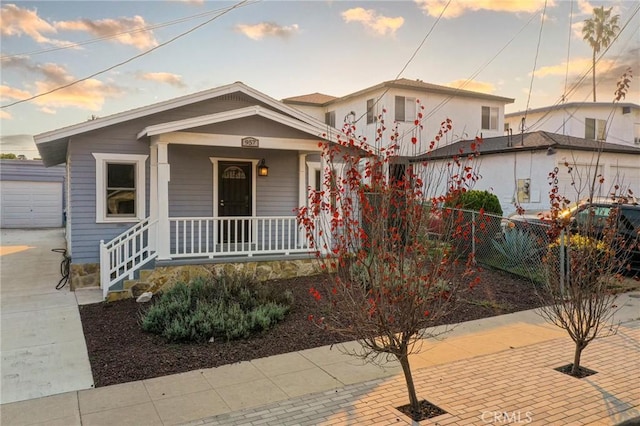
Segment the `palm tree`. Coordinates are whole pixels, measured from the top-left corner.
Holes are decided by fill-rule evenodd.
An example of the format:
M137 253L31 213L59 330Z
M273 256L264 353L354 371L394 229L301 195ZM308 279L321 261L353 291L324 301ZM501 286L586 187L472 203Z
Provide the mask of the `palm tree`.
M607 48L620 29L618 25L619 15L612 15L612 8L605 10L602 5L601 7L593 9L593 17L585 20L582 31L583 39L589 43L593 51L592 64L593 101L596 102L596 56L601 50Z

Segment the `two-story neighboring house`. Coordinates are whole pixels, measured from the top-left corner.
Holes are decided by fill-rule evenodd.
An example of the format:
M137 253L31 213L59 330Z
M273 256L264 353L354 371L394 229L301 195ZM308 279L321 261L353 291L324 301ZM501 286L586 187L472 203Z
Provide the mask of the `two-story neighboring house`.
M539 108L527 111L524 127L525 132L543 131L592 140L598 140L610 143L640 146L640 105L629 103L618 103L614 105L610 102L573 102L558 105ZM525 116L525 111L505 114L505 131L510 130L514 134L522 132L522 120Z
M390 129L397 122L399 131L401 148L399 154L407 156L423 154L427 151L429 144L440 128L441 122L448 118L453 121L453 128L444 140L440 141L440 146L459 140L477 136L490 137L503 135L505 104L514 103L514 99L426 83L420 80L399 79L386 81L342 97L337 97L316 93L283 99L283 103L290 105L324 122L329 126L341 129L345 122L355 123L358 134L366 136L368 141L374 144L378 117L383 115L385 126ZM423 115L421 131L414 123L421 111ZM414 136L419 142L415 145L410 142Z

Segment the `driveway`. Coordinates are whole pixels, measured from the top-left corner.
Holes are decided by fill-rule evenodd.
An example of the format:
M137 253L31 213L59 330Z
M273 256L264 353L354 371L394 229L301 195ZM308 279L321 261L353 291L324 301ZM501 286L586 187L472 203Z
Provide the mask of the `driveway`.
M65 247L63 229L28 230L2 229L0 235L0 353L1 357L0 372L0 403L7 403L94 387L75 294L66 286L61 290L54 290L61 276L59 267L63 256L50 250Z

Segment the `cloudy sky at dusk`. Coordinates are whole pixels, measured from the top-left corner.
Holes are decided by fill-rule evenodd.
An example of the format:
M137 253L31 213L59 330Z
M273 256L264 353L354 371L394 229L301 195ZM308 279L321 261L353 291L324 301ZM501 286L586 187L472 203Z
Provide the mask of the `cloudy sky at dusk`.
M247 1L243 3L216 1L2 1L0 14L2 68L0 92L1 151L37 156L34 144L25 137L85 121L237 81L241 81L277 99L315 92L341 96L398 76L425 37L426 41L400 76L441 85L457 86L516 99L506 112L555 104L566 90L570 90L569 102L591 101L591 49L581 37L582 23L596 6L612 7L620 17L621 33L598 64L598 101L612 101L616 81L629 66L633 72L632 90L627 96L627 101L640 104L640 5L637 1L555 0L545 0L452 0L438 21L448 0L382 1ZM43 96L31 98L66 85L70 86Z

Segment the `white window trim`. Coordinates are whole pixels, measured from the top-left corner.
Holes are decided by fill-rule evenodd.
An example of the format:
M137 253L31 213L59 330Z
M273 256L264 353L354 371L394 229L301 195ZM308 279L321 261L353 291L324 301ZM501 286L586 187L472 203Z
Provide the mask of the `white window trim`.
M408 122L413 123L417 118L418 113L417 102L417 97L410 97L406 96L396 95L394 99L394 108L396 104L396 98L404 98L404 113L402 119L398 119L396 111L394 111L394 118L399 122ZM413 117L410 116L413 115Z
M481 130L497 131L499 127L500 123L500 111L499 107L492 106L486 105L482 105L481 110ZM489 110L489 121L488 128L484 128L482 121L482 108L488 108ZM491 125L492 112L495 112L495 116L496 122L495 128L492 128Z
M145 162L149 155L118 154L104 153L94 153L92 154L96 161L96 223L129 223L139 221L145 219L146 211L146 183ZM115 163L136 164L136 216L130 217L108 217L106 209L106 164L111 162Z

